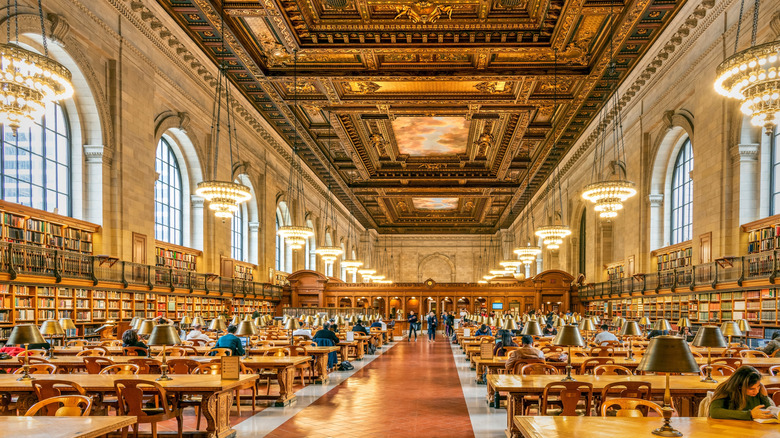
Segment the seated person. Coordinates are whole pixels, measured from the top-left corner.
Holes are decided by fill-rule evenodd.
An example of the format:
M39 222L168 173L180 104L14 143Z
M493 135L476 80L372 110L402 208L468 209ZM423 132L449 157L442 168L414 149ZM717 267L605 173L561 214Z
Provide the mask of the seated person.
M612 341L618 341L618 338L612 333L608 331L608 325L603 323L600 327L601 331L595 336L594 340L595 344L601 346L603 342Z
M780 350L780 331L775 331L772 335L771 340L767 343L765 347L761 348L758 348L758 350L762 351L769 356L771 356L778 350Z
M755 368L748 366L742 366L725 381L719 384L716 389L709 408L709 417L715 419L749 420L771 418L772 416L765 408L772 406L772 401L767 395L767 391L760 381L762 376Z
M328 339L332 341L334 345L338 344L339 340L335 332L331 330L332 326L331 324L326 322L320 330L315 333L313 338L316 342L317 339Z
M679 331L678 335L686 340L686 342L690 342L693 340L694 336L692 332L691 331L690 327L684 327Z
M138 347L143 349L148 350L148 346L139 339L136 329L127 329L123 334L122 339L123 343L123 347Z
M511 330L499 330L497 334L497 341L494 347L493 352L493 356L505 356L506 352L505 347L515 347L519 346L514 342Z
M190 341L199 340L207 343L212 340L207 335L202 332L202 327L200 324L192 325L192 330L186 335L186 340Z
M533 347L533 338L529 335L523 335L521 338L522 345L517 349L510 352L505 367L506 370L511 372L515 364L515 363L523 361L525 359L539 359L544 360L545 358L544 353L540 350Z
M653 338L657 336L668 335L668 330L651 330L648 334L647 338L648 340Z
M352 329L353 332L357 332L362 333L366 335L370 335L367 329L363 326L361 321L359 319L356 324Z
M482 324L478 330L474 333L474 336L491 336L492 334L491 330L490 329L487 325L483 324Z
M162 324L173 325L173 321L167 318L165 318L160 312L160 314L152 320L156 322L156 324Z
M234 335L237 330L237 326L231 324L227 328L227 334L220 337L215 344L214 348L230 348L232 356L244 355L245 351L241 339Z
M382 328L382 324L380 320L378 320L371 324L370 328L377 328L381 329Z
M546 336L557 335L557 329L556 329L551 325L553 324L546 324L544 329L542 334Z
M292 333L293 336L300 336L307 340L312 340L311 331L312 330L300 328L295 330Z

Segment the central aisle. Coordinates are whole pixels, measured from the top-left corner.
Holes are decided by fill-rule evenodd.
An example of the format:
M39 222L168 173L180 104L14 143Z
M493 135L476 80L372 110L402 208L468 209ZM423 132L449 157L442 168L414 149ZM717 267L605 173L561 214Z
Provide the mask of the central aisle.
M454 437L473 437L472 425L451 348L441 335L436 343L429 343L422 337L416 342L399 341L390 349L269 434L266 437L374 437L397 436Z

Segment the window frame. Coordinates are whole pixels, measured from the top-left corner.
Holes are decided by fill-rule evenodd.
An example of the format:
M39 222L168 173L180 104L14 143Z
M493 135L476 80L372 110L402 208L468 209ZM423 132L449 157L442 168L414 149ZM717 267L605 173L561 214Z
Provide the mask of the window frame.
M155 239L164 242L177 245L184 245L184 220L185 216L184 181L181 164L180 164L171 141L163 136L159 139L155 154L155 170L158 175L155 185L154 201L155 207ZM160 190L159 185L165 185L169 191L172 189L175 195L178 191L179 203L179 208L171 206L171 202L163 202L158 200L158 194ZM160 222L161 216L159 209L157 208L161 206L167 206L168 209L167 222ZM178 228L174 225L170 225L171 220L170 215L170 210L177 211L178 215ZM165 180L172 175L169 174L173 169L173 174L178 180L178 188ZM160 157L160 148L164 144L169 160L167 162ZM159 227L167 228L168 234L162 233ZM161 161L167 169L162 169L157 166ZM167 175L161 170L167 170ZM176 232L175 236L171 231ZM169 200L174 198L168 197Z
M780 148L780 129L776 126L770 140L770 179L769 202L769 215L772 216L780 213L780 176L776 178L776 172L780 172L780 151L776 149Z
M688 136L683 142L675 158L672 174L670 192L670 244L672 245L691 240L692 232L693 182L689 174L693 170L694 160L691 140Z
M234 260L245 261L246 258L245 229L244 217L246 217L246 205L241 205L234 214L231 220L231 255Z

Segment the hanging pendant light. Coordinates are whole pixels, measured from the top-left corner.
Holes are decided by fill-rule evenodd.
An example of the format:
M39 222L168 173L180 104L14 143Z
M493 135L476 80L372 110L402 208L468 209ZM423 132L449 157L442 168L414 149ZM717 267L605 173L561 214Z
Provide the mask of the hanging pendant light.
M558 198L561 209L556 211L553 205L553 213L551 219L551 223L538 227L535 232L535 235L541 238L545 247L550 250L554 250L559 249L563 242L563 239L571 235L571 231L569 227L562 223L558 224L554 223L557 217L563 223L563 209L562 196L560 192L560 173L559 171L557 176L558 188ZM551 182L552 192L552 203L555 204L555 179ZM545 204L545 211L547 208L547 204Z
M741 5L733 55L722 62L716 69L717 77L714 84L715 90L721 95L741 101L741 111L746 115L751 117L751 125L758 127L765 127L767 133L771 133L774 127L780 124L780 40L769 42L764 44L756 45L756 39L758 23L759 1L755 1L752 33L750 47L738 52L738 47L744 1L742 0Z
M231 89L227 72L227 64L223 61L219 67L213 108L211 136L214 142L214 157L212 173L212 179L198 183L195 191L196 195L205 199L209 204L209 209L213 211L216 217L225 219L232 218L239 209L241 203L249 201L252 197L250 189L245 185L234 182L237 171L240 167L238 163L233 163L233 145L235 141L236 153L238 159L238 143L233 125L234 121L234 114L232 108ZM232 175L231 181L217 180L219 145L221 133L222 97L223 93L225 97L225 108ZM224 9L221 14L222 44L222 53L225 53L224 40Z
M344 252L340 246L331 245L329 246L324 246L316 249L315 253L321 256L326 265L334 263ZM336 230L337 224L335 213L335 203L332 197L330 184L328 184L327 193L327 198L325 206L324 219L326 225L331 224L334 231ZM328 116L329 122L328 153L332 156L332 147L331 143L332 133L332 125L330 122L330 112Z
M349 253L350 257L345 259L341 261L341 266L345 268L346 273L353 275L357 274L359 268L363 266L363 262L356 258L353 259L352 252ZM352 215L349 219L348 242L354 242L357 240L357 236L355 232L352 220Z
M305 213L305 196L303 186L303 167L297 152L298 134L297 119L294 114L293 110L292 120L294 131L292 152L290 164L290 172L288 180L287 197L288 200L297 199L300 203L301 211ZM290 214L285 220L289 221L277 229L277 235L285 239L285 242L294 250L302 249L305 245L308 238L314 236L314 230L306 225L298 226L291 223L292 219ZM293 109L297 107L297 50L294 50L294 58Z
M514 235L510 229L509 234L509 238L506 242L506 250L504 250L504 258L498 263L510 274L514 274L519 267L523 265L522 261L515 259L510 258L512 254L507 254L512 251L512 247L514 246Z
M530 231L531 227L530 226L529 213L531 209L531 205L527 205L525 222L526 226L525 233L527 242L526 246L514 249L514 252L523 265L530 266L535 261L537 257L542 251L540 247L531 245L530 237L531 235Z

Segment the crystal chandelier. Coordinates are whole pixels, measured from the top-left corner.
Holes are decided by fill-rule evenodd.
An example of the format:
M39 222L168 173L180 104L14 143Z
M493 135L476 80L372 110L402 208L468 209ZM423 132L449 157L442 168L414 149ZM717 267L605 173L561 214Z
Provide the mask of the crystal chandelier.
M16 43L11 43L10 27L11 9L9 4L7 19L8 43L0 43L0 123L10 128L15 136L19 128L28 128L43 115L46 105L72 97L74 92L71 82L71 74L67 68L49 57L47 40L42 5L39 0L38 8L44 52L43 56L18 46L18 25L16 27Z
M558 171L557 180L558 201L560 210L555 210L555 190L556 179L554 177L547 189L552 191L552 196L548 197L549 202L545 202L545 213L549 203L553 203L553 211L551 223L536 228L535 235L543 240L544 246L550 250L555 250L560 248L564 238L571 235L571 230L563 223L563 205L560 184L560 171ZM557 217L561 222L559 225L554 222Z
M526 223L525 234L527 242L526 246L517 248L513 251L518 257L524 266L530 266L535 261L537 256L542 252L541 248L537 246L531 246L530 236L531 222L529 218L531 208L529 204L525 210L526 212L525 225Z
M236 155L238 159L238 143L233 125L234 121L234 114L232 108L231 88L227 74L227 65L223 62L219 67L213 108L211 136L214 142L214 159L212 169L212 179L198 183L195 191L196 195L205 199L209 204L209 209L213 211L215 216L223 219L232 218L239 209L241 203L249 201L252 197L251 193L248 187L242 184L231 181L217 180L219 150L219 144L221 135L222 101L222 95L225 95L225 110L232 175L231 180L235 180L240 163L233 163L233 143L235 142ZM222 38L222 50L225 54L224 40L224 34ZM224 20L222 26L224 33Z
M717 77L714 84L715 91L722 95L741 101L741 111L746 115L751 117L751 125L758 127L765 127L770 134L774 126L780 125L780 40L759 45L755 45L758 24L759 0L755 1L751 42L750 48L737 52L744 4L742 0L734 48L735 53L720 64L716 70Z
M305 197L303 183L303 169L297 151L298 133L297 124L297 119L293 112L292 120L293 126L293 144L290 165L290 173L288 178L287 197L289 201L296 199L300 202L300 210L305 213ZM277 236L284 238L286 243L291 249L296 250L302 249L305 245L308 238L314 236L314 230L306 225L298 226L291 223L286 223L277 230ZM294 86L293 107L297 108L297 49L294 52ZM291 214L284 219L288 222L292 222Z
M347 273L353 274L357 273L358 269L364 264L361 261L353 259L349 259L341 261L341 266L344 267Z
M341 247L333 245L328 246L324 246L315 250L316 254L320 255L325 264L333 263L344 253ZM327 191L327 197L324 214L324 222L326 225L330 223L333 227L335 233L337 224L335 214L335 203L332 197L330 184L328 184ZM330 113L329 115L329 125L328 148L329 155L333 156L331 143L332 135L332 125L330 122Z
M315 253L321 256L322 260L326 263L334 263L337 259L343 252L341 248L336 246L324 246L326 247L321 247L315 250Z
M624 180L609 180L590 184L586 187L581 197L595 204L595 210L601 218L612 218L617 216L617 211L623 209L623 202L637 193L634 183Z

